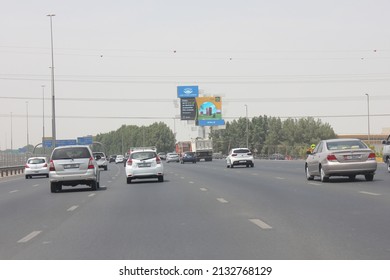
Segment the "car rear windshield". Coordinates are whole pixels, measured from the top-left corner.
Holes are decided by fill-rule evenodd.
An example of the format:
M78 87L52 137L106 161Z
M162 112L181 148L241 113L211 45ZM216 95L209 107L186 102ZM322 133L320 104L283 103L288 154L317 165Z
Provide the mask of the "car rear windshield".
M249 149L236 149L232 151L234 152L232 153L250 153Z
M364 142L353 140L349 141L343 141L327 142L327 149L330 150L336 150L355 149L364 149L368 147L363 143Z
M84 147L75 147L73 148L64 148L58 149L54 151L52 156L52 160L65 159L87 158L89 158L91 157L90 153L88 149Z
M132 153L130 156L131 159L143 160L155 158L156 157L156 153L154 152L139 152L137 153Z
M45 159L44 159L34 158L36 159L32 159L28 160L28 164L40 164L45 163Z

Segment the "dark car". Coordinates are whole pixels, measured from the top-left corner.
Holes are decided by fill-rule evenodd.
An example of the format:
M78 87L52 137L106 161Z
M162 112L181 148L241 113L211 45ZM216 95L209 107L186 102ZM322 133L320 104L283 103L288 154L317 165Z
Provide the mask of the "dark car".
M180 163L183 164L186 162L190 162L195 163L197 162L197 160L196 156L194 152L187 152L183 153L183 154L180 159Z

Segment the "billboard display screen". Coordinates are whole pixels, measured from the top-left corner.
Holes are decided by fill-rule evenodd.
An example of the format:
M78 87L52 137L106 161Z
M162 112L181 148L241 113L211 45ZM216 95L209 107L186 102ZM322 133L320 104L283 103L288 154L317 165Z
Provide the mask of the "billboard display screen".
M198 97L197 99L196 97L197 111L197 121L198 125L203 126L223 125L225 123L224 122L222 118L222 104L221 97Z
M189 98L198 97L199 93L199 91L198 86L178 86L177 88L177 92L178 98Z
M196 118L196 114L197 110L196 106L196 102L195 98L181 98L181 120L195 120Z

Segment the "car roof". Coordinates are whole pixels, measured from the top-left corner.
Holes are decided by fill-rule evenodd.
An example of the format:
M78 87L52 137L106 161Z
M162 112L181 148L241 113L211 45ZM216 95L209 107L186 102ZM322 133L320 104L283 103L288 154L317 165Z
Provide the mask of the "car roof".
M337 139L328 139L323 141L330 142L337 142L352 141L362 141L361 139L353 138L341 138Z

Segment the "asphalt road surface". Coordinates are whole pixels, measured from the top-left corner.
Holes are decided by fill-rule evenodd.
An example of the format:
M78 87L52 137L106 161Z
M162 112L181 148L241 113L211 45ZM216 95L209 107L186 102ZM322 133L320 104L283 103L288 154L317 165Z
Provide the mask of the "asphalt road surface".
M366 182L363 176L357 176L356 181L351 183L347 178L333 178L327 183L305 180L304 161L279 161L257 160L254 168L239 167L228 169L223 159L210 162L199 162L195 164L164 163L166 181L148 180L136 180L131 184L126 184L123 164L109 164L109 171L101 171L101 189L95 192L84 186L67 187L60 193L51 193L48 178L35 178L26 180L22 175L0 179L0 260L22 259L55 260L123 260L152 260L156 259L177 260L247 259L264 260L294 259L307 260L351 260L390 259L390 176L384 164L380 162L373 182Z

